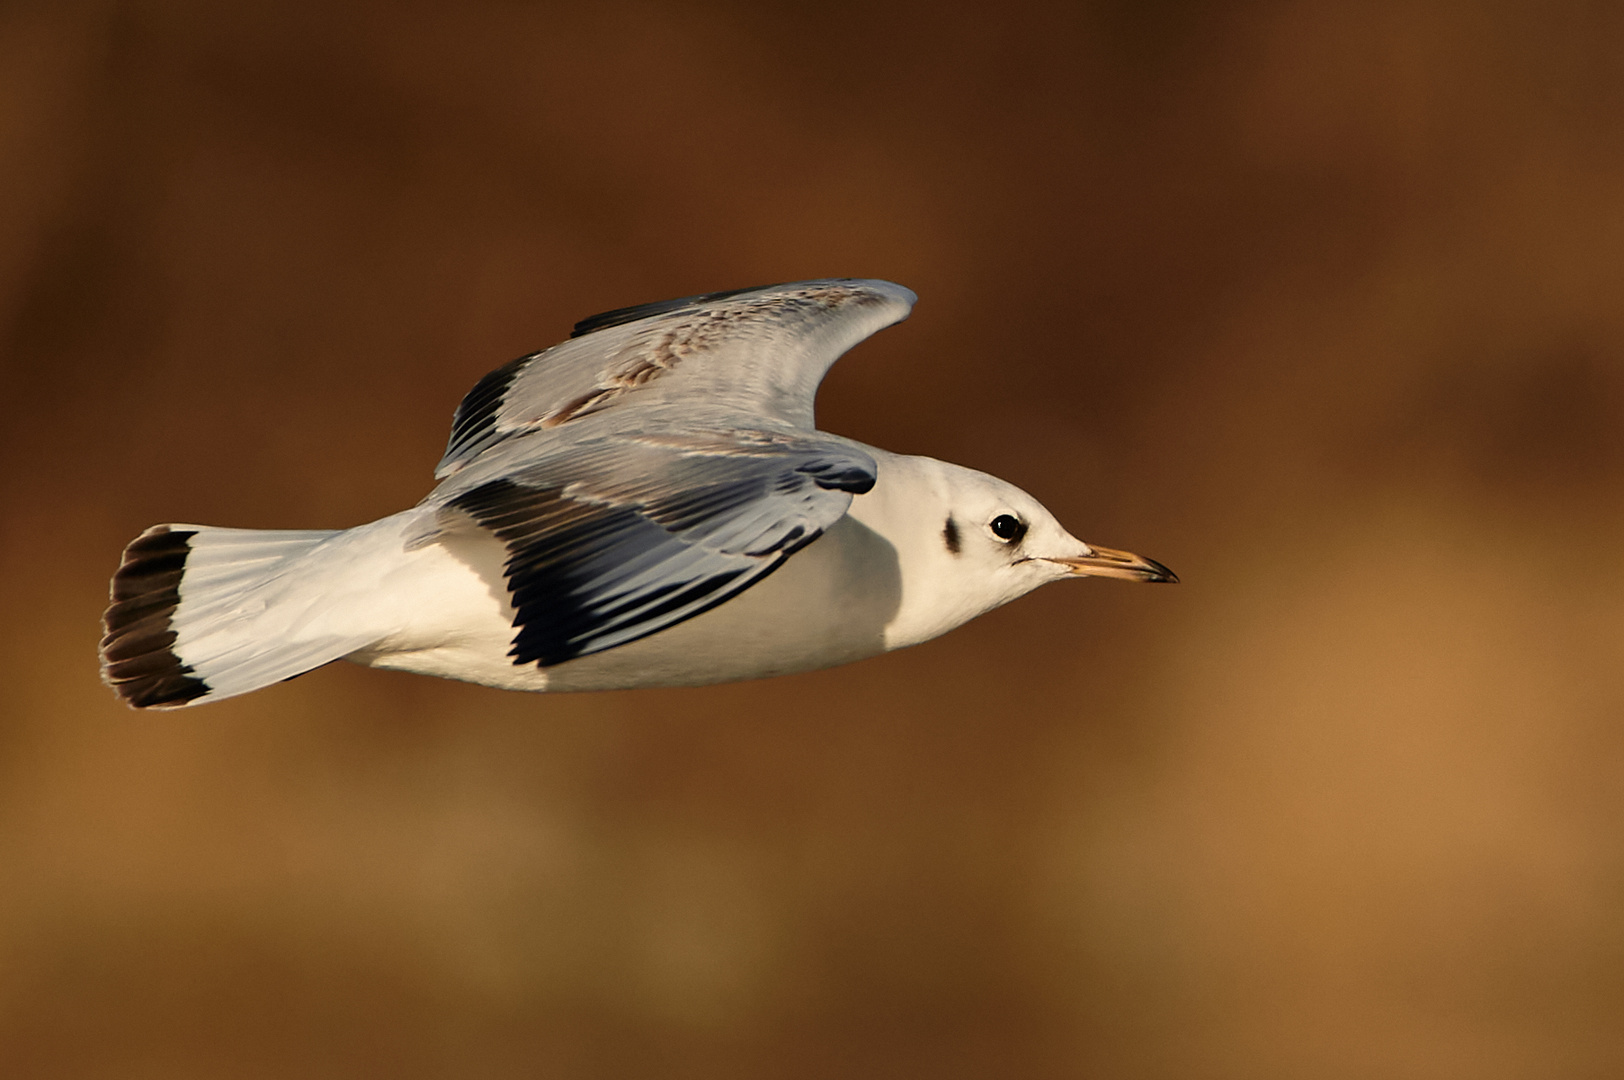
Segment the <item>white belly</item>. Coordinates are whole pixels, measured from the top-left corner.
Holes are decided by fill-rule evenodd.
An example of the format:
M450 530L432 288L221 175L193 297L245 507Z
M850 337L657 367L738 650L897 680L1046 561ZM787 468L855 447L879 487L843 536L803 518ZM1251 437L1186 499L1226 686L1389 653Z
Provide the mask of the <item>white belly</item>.
M514 638L513 610L502 573L503 549L494 539L467 537L436 543L405 555L399 571L386 584L391 631L375 645L346 658L366 665L445 677L515 690L562 691L698 685L763 677L831 666L878 654L887 648L886 631L902 604L902 578L896 552L887 540L849 515L764 580L708 612L638 641L548 668L513 664L508 654Z

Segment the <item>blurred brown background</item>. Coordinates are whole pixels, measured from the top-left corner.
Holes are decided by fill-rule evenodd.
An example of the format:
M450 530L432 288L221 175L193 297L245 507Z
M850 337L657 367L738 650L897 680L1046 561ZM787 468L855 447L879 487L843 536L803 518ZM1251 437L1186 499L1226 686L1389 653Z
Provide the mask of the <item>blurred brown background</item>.
M1354 4L883 4L50 2L0 11L0 635L0 1072L9 1077L687 1077L1604 1078L1624 1071L1624 9L1609 3ZM1166 560L1183 586L1056 585L917 650L806 677L689 691L534 697L337 665L247 698L171 715L129 713L96 680L98 619L121 544L158 520L279 528L357 525L421 498L459 396L484 372L602 309L703 291L824 275L886 276L919 292L917 313L837 366L820 397L821 426L883 446L982 467L1033 491L1082 537Z

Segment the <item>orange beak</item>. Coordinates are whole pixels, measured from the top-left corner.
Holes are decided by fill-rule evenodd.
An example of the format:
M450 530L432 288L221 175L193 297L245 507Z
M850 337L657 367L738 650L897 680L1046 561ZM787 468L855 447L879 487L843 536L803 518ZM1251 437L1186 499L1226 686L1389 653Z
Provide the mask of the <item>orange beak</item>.
M1178 583L1178 577L1165 566L1153 560L1132 553L1089 545L1093 554L1079 557L1051 558L1047 560L1065 566L1072 574L1115 578L1140 582L1165 583Z

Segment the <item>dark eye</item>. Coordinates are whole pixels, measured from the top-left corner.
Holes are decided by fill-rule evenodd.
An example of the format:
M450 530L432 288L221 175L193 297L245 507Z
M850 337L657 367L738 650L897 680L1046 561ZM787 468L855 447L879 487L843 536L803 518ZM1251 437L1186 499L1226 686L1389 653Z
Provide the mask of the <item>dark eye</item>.
M1014 542L1024 535L1027 528L1026 524L1014 516L1007 514L1001 514L992 520L990 527L994 535L1000 539L1009 542Z

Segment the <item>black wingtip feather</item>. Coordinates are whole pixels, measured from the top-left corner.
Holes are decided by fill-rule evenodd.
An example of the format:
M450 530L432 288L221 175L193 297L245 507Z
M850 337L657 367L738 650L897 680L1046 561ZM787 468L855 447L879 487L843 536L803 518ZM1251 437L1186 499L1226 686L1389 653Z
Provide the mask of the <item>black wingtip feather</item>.
M507 391L525 365L540 354L532 353L517 358L486 374L463 398L454 414L452 430L445 453L446 458L478 444L492 432Z
M575 501L556 488L533 488L498 478L460 496L447 505L470 516L502 540L510 554L505 571L515 611L513 644L509 654L515 665L535 663L546 668L603 649L606 636L621 645L706 612L778 567L785 556L769 551L755 566L730 568L643 592L600 592L605 565L630 566L651 555L673 538L669 528L631 507L608 507Z
M103 678L125 702L139 709L181 705L207 694L210 688L172 650L176 636L170 620L180 601L179 588L194 531L176 530L162 524L146 531L126 548L121 566L112 580L111 603L104 616L105 634L100 644Z

